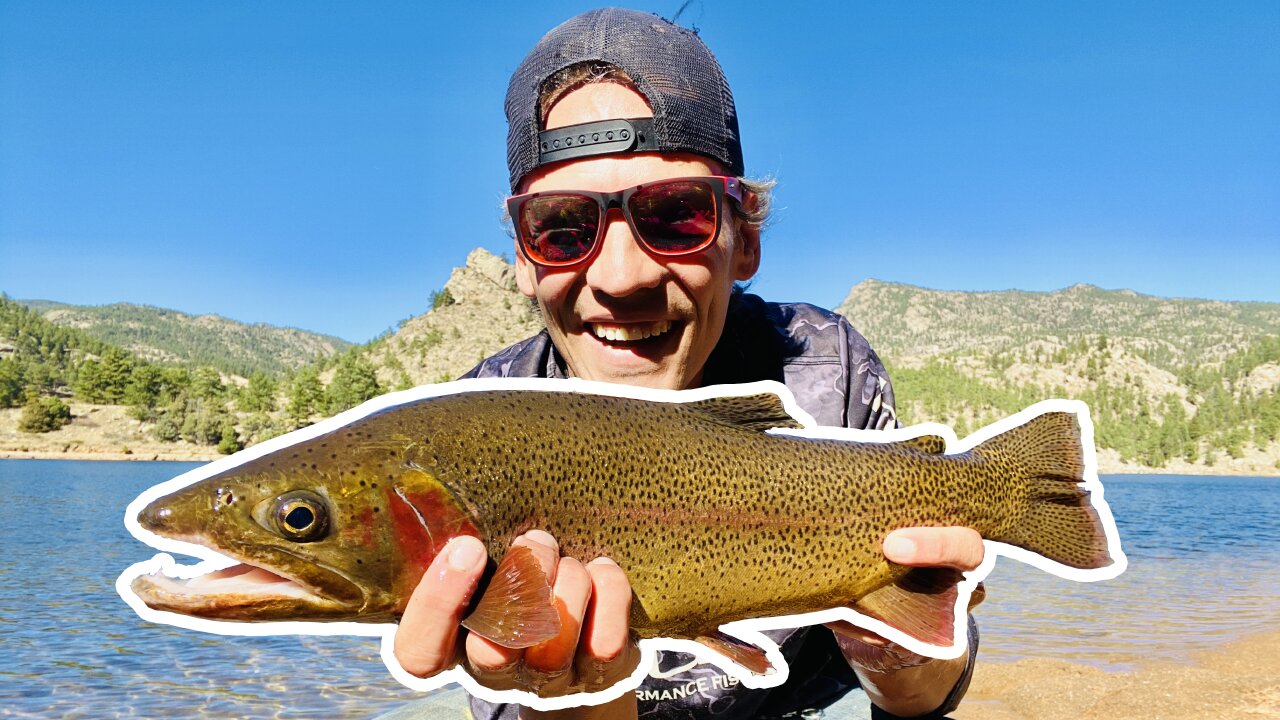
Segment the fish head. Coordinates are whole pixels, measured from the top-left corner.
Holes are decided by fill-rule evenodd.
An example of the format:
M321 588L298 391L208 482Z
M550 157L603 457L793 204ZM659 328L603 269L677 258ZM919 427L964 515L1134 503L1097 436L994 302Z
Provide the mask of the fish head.
M388 621L397 617L426 568L449 539L460 534L480 535L451 493L424 468L381 453L331 451L315 442L260 457L157 499L138 513L140 527L160 536L208 547L237 561L237 565L186 581L161 574L139 576L133 583L133 591L151 608L201 617L230 620L335 620Z

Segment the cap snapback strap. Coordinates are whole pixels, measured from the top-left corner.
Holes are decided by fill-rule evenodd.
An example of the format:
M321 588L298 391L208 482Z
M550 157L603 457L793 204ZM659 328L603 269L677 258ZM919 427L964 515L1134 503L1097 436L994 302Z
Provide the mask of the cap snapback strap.
M582 157L614 153L658 151L657 143L653 130L653 118L616 119L586 123L539 132L539 165Z

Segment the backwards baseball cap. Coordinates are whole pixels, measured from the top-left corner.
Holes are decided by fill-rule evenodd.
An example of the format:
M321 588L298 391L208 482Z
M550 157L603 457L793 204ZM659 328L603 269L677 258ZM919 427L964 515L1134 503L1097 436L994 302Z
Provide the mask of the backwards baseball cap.
M588 11L568 20L545 35L512 73L505 104L508 125L508 159L511 187L514 192L524 176L537 167L556 162L595 155L634 152L692 152L718 161L730 175L743 175L744 169L736 110L730 89L716 58L694 32L654 15L625 9L609 8ZM653 110L653 118L613 119L543 131L538 102L547 80L566 67L589 62L613 65L626 73Z

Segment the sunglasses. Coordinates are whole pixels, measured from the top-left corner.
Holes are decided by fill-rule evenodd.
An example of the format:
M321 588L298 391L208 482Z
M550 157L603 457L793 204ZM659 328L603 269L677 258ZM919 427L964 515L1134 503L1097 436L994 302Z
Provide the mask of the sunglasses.
M656 257L675 257L703 251L717 240L726 195L742 202L742 187L739 178L719 176L675 178L646 183L615 192L567 190L530 193L509 198L507 204L521 251L533 263L547 267L568 267L590 260L599 250L606 227L606 214L612 208L620 209L632 233L646 251Z

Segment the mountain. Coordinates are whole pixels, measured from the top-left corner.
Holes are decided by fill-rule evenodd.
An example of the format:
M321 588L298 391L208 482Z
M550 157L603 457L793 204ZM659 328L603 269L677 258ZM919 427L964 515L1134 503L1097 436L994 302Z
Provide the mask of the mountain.
M932 290L872 280L855 285L838 309L867 336L891 372L900 418L906 423L941 421L963 435L1045 398L1080 398L1090 407L1102 467L1110 472L1159 468L1171 472L1225 472L1280 475L1280 304L1168 299L1080 285L1053 292L956 292ZM485 357L542 329L539 314L517 290L511 263L478 248L424 304L431 308L399 324L398 329L359 347L300 331L242 324L131 305L85 308L33 302L42 314L0 303L0 452L97 453L124 446L145 457L212 451L212 443L253 443L350 406L378 393L457 378ZM251 352L282 338L305 338L289 352L274 344L269 352L291 371L272 370L248 383L218 376L209 369L142 370L147 358L186 359L206 366L247 368ZM72 425L38 436L13 430L33 390L74 400ZM199 336L183 345L178 336L188 333ZM114 409L129 404L128 416Z
M1208 467L1274 475L1280 467L1280 304L1170 299L1080 285L1053 292L947 292L869 280L854 286L839 309L868 337L890 369L904 422L940 421L956 428L961 435L1051 396L1078 398L1090 405L1103 461L1109 469L1165 468L1179 472L1205 472ZM433 309L402 324L399 331L361 350L385 388L454 379L483 357L541 329L539 318L516 289L510 263L478 249L433 298Z
M869 279L855 286L836 310L852 320L880 352L909 363L949 353L978 351L993 353L1024 347L1036 342L1059 346L1078 338L1124 338L1140 348L1149 361L1168 370L1190 363L1214 363L1264 337L1280 334L1280 304L1161 298L1143 295L1130 290L1106 290L1083 284L1052 292L966 292L931 290Z
M209 365L231 375L248 377L257 370L272 375L302 366L319 356L335 355L353 345L342 339L291 328L280 328L261 323L247 324L210 314L197 316L152 306L122 303L99 306L78 306L43 300L18 301L57 325L77 329L89 336L129 351L141 359L162 364Z
M1240 470L1275 473L1280 467L1280 304L1157 298L1125 290L1106 290L1084 284L1052 292L951 292L871 280L855 285L838 309L868 338L890 370L897 393L899 412L905 422L939 421L954 426L961 434L1048 397L1074 397L1089 403L1095 422L1098 445L1118 461L1187 472L1229 457Z
M537 333L543 326L540 316L516 287L514 267L510 262L479 248L469 254L463 267L456 268L443 289L432 296L432 310L402 322L396 332L369 344L362 352L376 368L379 381L386 387L406 387L455 379L475 366L480 360L509 345Z
M496 350L538 332L542 324L516 286L511 263L478 249L455 271L443 289L431 295L431 310L401 323L398 330L360 346L302 331L236 323L216 316L194 317L168 310L125 304L92 309L43 301L15 302L0 294L0 457L44 457L205 459L252 444L330 415L388 390L453 379Z

